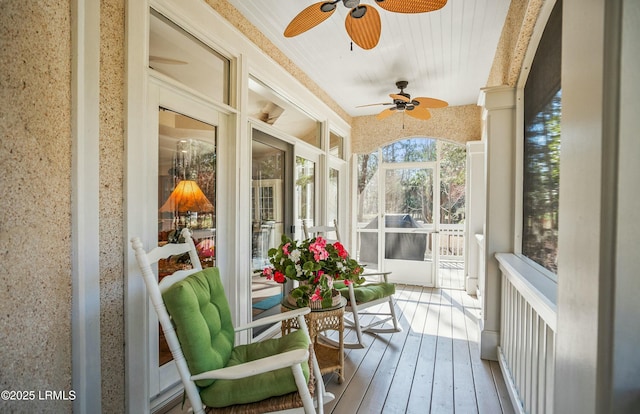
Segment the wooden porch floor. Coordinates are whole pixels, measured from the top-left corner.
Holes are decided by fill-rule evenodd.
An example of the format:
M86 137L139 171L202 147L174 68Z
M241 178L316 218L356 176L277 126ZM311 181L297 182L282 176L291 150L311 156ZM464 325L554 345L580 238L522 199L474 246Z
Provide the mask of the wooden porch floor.
M324 376L327 389L335 395L336 399L325 406L325 412L336 414L369 413L490 413L512 413L513 411L498 363L480 360L477 339L477 319L479 311L476 299L467 295L463 290L443 288L439 289L402 285L397 285L396 306L403 332L391 334L366 335L367 349L346 350L345 361L345 380L341 385L337 381L337 375ZM345 337L345 341L353 340L350 332Z
M477 338L477 321L479 309L477 300L459 289L443 288L432 288L404 285L397 285L396 296L396 309L403 332L393 334L365 335L366 349L345 350L345 379L342 385L338 383L336 374L324 375L327 389L337 397L325 406L325 413L341 414L402 413L454 413L465 414L478 413L483 414L514 413L498 363L480 359ZM352 332L345 332L345 342L354 341ZM175 414L186 412L186 404L183 412L178 406L168 412Z

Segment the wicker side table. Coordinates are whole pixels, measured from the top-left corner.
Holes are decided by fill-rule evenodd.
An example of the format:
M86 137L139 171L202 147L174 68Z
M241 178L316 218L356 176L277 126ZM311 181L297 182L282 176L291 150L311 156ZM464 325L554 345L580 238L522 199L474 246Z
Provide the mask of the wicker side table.
M335 372L338 374L338 382L342 383L344 379L344 343L343 339L344 331L344 311L347 301L343 297L339 305L331 308L319 309L315 309L305 316L310 336L322 375ZM333 346L323 343L318 337L320 333L329 330L336 330L339 336L338 347ZM300 329L296 319L282 321L281 330L283 335L287 334L294 329ZM287 311L293 309L293 306L286 302L286 300L281 303L281 311Z

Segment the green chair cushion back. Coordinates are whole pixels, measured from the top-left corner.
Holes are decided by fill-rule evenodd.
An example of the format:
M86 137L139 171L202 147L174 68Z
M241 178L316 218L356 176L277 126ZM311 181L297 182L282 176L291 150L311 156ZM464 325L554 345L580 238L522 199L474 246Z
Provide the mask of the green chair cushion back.
M200 395L204 404L210 407L223 407L236 404L242 404L256 402L271 397L285 395L298 390L290 367L281 369L237 380L218 380L210 386L200 391ZM232 353L228 366L232 366L292 350L309 348L308 336L301 330L297 330L283 337L270 339L246 345L237 346ZM307 360L302 365L303 372L308 382L309 379L309 366Z
M235 336L229 307L220 278L218 269L211 267L193 274L181 281L174 284L162 295L166 306L174 324L179 341L190 371L194 375L207 371L222 368L228 364L232 354ZM215 380L200 380L195 383L200 387L205 387L212 384Z
M395 284L382 282L380 283L376 283L354 286L354 293L357 302L364 303L390 296L395 293ZM343 282L337 281L334 284L334 288L340 291L341 295L348 300L350 299L349 294L349 288Z

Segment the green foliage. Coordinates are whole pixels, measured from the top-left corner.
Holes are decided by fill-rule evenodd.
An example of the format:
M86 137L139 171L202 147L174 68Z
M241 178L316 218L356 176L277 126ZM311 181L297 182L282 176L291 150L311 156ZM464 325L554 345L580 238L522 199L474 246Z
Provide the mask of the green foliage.
M308 306L310 301L322 300L322 307L330 307L332 300L332 288L334 280L342 280L355 284L364 283L364 278L360 277L364 269L358 262L350 257L340 242L329 243L321 237L307 239L300 242L283 235L279 247L269 249L268 255L271 266L263 269L263 275L280 283L284 283L288 279L300 282L299 286L291 291L292 297L296 299L298 306Z
M420 162L432 162L439 161L440 169L440 210L441 222L455 224L464 222L465 212L466 148L460 145L441 141L440 146L437 139L423 138L410 138L389 144L381 149L382 159L385 163ZM386 201L386 212L405 213L410 214L414 217L429 223L433 221L434 178L429 169L415 168L399 168L385 175ZM366 216L377 211L370 211L377 206L377 191L374 180L379 170L377 151L370 154L358 155L358 176L357 180L358 198L358 221L363 221Z

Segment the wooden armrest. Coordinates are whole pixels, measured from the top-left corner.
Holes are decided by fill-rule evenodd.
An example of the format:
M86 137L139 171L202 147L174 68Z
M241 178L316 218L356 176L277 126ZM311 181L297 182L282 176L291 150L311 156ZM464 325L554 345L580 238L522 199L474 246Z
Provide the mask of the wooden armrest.
M375 276L382 276L384 280L385 283L388 283L388 275L392 273L391 271L381 272L368 272L365 270L361 275L362 277Z
M308 360L309 356L309 349L298 349L238 365L205 372L191 376L191 380L212 379L238 379L247 377L283 368L290 367Z
M268 325L286 320L295 318L299 316L308 314L311 311L309 307L305 307L277 314L262 318L248 324L241 326L235 328L235 332L238 332L249 329L265 325Z

